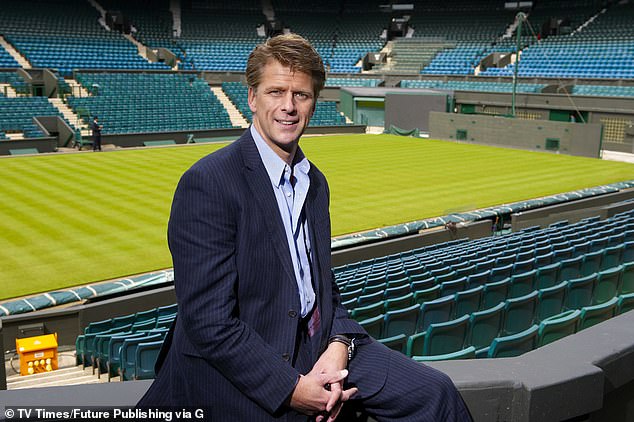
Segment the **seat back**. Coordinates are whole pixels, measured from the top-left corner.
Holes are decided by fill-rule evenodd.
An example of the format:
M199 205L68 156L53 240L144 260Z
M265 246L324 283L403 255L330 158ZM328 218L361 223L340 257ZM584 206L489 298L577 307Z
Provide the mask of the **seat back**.
M555 341L566 336L574 333L577 331L581 313L579 310L574 310L555 315L540 322L538 334L537 348Z
M391 337L380 339L378 341L386 346L391 349L397 351L401 353L406 353L407 343L409 337L402 333Z
M568 280L568 284L566 292L566 303L565 307L568 309L579 309L585 306L591 305L595 285L598 277L596 273L587 276Z
M424 346L424 355L436 355L456 352L463 349L469 324L469 315L464 315L461 317L450 321L439 323L433 323L429 325L425 339Z
M505 306L505 314L503 331L505 335L509 335L517 333L526 329L532 325L535 319L535 315L537 306L538 292L533 290L531 293L517 298L507 299Z
M495 338L492 342L488 352L488 358L509 357L519 356L524 353L535 349L537 345L537 339L539 327L537 325L533 325L525 330L511 335Z
M508 298L514 298L527 295L534 290L535 279L537 272L536 270L529 270L529 271L514 275L511 278L511 282L509 287Z
M410 336L416 332L416 326L420 309L420 305L416 304L403 309L385 312L385 323L383 333L381 338L385 338L392 337L399 334L405 334L406 336Z
M139 343L136 349L135 366L133 379L137 380L144 379L151 379L155 378L155 374L154 367L164 340L155 341Z
M477 286L477 287L455 293L455 314L456 318L470 314L479 310L484 290L484 286Z
M416 328L416 332L421 332L426 331L430 324L449 321L453 318L455 301L453 296L447 296L431 301L424 302L421 307Z
M561 266L559 272L559 276L558 281L568 280L573 279L580 277L581 262L582 263L585 256L581 255L574 258L565 259L561 261Z
M598 304L606 302L618 295L621 290L621 278L623 271L623 267L619 265L598 273L597 283L593 292L593 304Z
M376 339L381 338L383 331L384 327L385 315L381 313L380 315L370 318L364 320L359 323L366 331L370 336Z
M510 285L510 278L498 282L492 283L485 283L484 288L482 302L481 306L484 310L495 306L501 302L506 301Z
M535 283L535 289L541 289L551 287L557 284L558 276L561 263L557 263L551 264L540 267L537 271Z
M621 264L623 252L625 248L624 243L619 245L611 246L604 249L601 265L601 270L606 270L617 266Z
M581 310L579 330L583 330L613 317L616 313L619 300L619 297L614 297L609 300L596 305L583 307Z
M600 271L603 254L603 250L598 250L596 251L590 252L584 255L584 257L580 267L580 272L581 276L586 276Z
M501 302L494 307L477 312L473 312L470 316L469 330L466 339L466 344L475 346L477 350L490 346L493 339L499 336L503 326L505 303Z
M537 321L542 321L554 315L560 314L564 309L565 299L565 295L568 284L566 281L562 281L562 282L554 286L538 290L538 306L536 315Z

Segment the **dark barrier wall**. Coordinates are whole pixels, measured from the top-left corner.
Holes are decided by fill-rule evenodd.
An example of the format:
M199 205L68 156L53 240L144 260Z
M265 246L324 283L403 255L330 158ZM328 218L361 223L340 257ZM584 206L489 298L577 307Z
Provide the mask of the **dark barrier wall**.
M429 114L431 111L444 112L448 111L448 93L431 93L427 94L413 93L400 93L386 93L385 98L385 128L388 129L392 125L400 129L409 130L418 129L424 132L429 131Z
M522 149L548 151L572 155L599 158L601 143L601 124L577 124L573 123L539 120L526 120L491 116L430 112L430 137L435 139L456 140L469 143L511 147Z
M544 227L557 221L566 220L570 223L574 223L584 218L598 216L603 219L611 217L617 213L634 208L634 189L627 189L619 192L605 194L594 197L581 199L547 207L515 213L511 215L512 231L518 231L528 227L537 225Z

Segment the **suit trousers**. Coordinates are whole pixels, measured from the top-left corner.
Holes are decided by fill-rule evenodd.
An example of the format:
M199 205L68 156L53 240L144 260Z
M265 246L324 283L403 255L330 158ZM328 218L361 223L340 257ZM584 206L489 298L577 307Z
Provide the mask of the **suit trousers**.
M344 421L353 420L352 416L359 412L369 415L378 421L421 422L430 421L471 421L472 418L462 398L451 380L446 374L414 360L373 340L368 344L358 347L358 352L349 365L350 374L348 380L349 386L355 386L360 390L344 407L345 411L338 420ZM378 361L385 362L386 372L378 370L374 364ZM376 380L377 375L384 373L384 380Z

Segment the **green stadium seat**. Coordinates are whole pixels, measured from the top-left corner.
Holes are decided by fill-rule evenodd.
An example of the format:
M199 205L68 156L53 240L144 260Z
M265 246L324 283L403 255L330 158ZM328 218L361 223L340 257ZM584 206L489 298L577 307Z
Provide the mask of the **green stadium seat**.
M467 277L461 277L461 278L445 281L440 283L441 288L440 295L441 297L450 295L454 295L455 293L463 291L467 288Z
M385 306L383 301L380 301L373 304L368 305L354 308L351 314L352 318L358 321L362 321L366 319L375 317L380 315L384 313Z
M535 349L537 345L537 338L539 329L539 325L532 325L527 329L518 333L502 337L495 338L492 342L487 355L490 358L513 357L521 355L524 353Z
M456 318L470 314L479 310L484 290L483 285L466 290L457 292L455 295L455 314Z
M634 293L623 294L618 296L617 313L620 314L630 311L634 309Z
M622 265L623 269L621 287L620 294L625 294L634 293L634 262L626 262Z
M399 334L394 336L386 338L380 339L378 341L386 346L391 349L397 351L401 353L405 353L406 352L408 337L404 334Z
M563 281L557 285L541 289L538 290L538 305L536 317L538 321L542 321L553 316L561 313L564 308L565 300L565 296L568 284L566 281Z
M601 264L601 271L620 265L622 262L622 258L623 252L625 248L624 244L619 244L621 245L612 246L605 248L604 251Z
M498 337L502 330L504 319L504 314L505 302L500 302L494 307L480 311L474 312L470 315L469 330L466 337L465 344L474 346L477 351L485 350L485 354L494 338ZM481 357L482 352L479 353Z
M380 339L383 333L385 320L385 315L382 314L359 322L359 323L366 331L370 336L376 339Z
M569 280L566 292L566 302L565 309L579 309L585 306L591 305L595 286L598 278L596 273L587 276Z
M599 304L591 306L582 307L581 312L579 330L583 330L613 317L616 313L619 300L619 297L614 297L609 300Z
M581 311L577 310L573 310L552 316L540 322L538 334L537 348L555 341L568 335L573 334L577 331L580 319Z
M529 270L529 271L513 275L511 278L508 294L508 298L514 298L527 295L534 290L535 279L537 272L536 270Z
M602 249L596 251L585 254L582 262L580 268L580 272L581 276L586 276L600 271L602 258L603 258L604 250Z
M430 324L426 331L427 334L425 338L424 345L423 355L436 355L456 352L463 349L469 325L470 315L464 315L461 317L450 321Z
M507 299L511 281L510 278L497 282L484 284L484 289L481 308L488 309L495 306L501 302L503 302Z
M583 261L584 255L573 258L566 259L561 261L561 266L559 272L559 276L558 281L571 280L580 277L581 265Z
M424 302L421 306L415 332L421 332L426 331L430 324L449 321L454 317L454 311L455 301L453 296L448 296L430 301Z
M418 355L423 355L426 332L422 332L409 336L407 341L406 352L406 356L412 357Z
M475 350L474 346L470 346L466 348L456 352L446 354L429 356L412 356L413 359L418 362L426 362L435 361L452 360L473 359L476 357Z
M437 284L427 289L421 290L414 292L414 298L415 302L422 305L425 302L431 301L439 298L441 289L440 285Z
M618 295L621 290L621 278L623 270L622 266L618 266L599 272L596 284L593 293L593 304L598 304L606 302Z
M562 263L557 263L551 264L540 267L537 271L535 283L535 289L541 289L551 287L557 284L559 270Z
M155 379L155 374L154 367L163 343L163 339L156 341L139 343L136 349L134 375L133 379L137 380L148 379Z
M399 334L405 334L406 336L410 336L416 332L416 326L419 314L420 305L416 304L403 309L385 312L385 321L384 330L381 338L385 338L392 337Z
M530 293L520 297L507 299L505 305L505 315L503 331L505 335L515 334L526 329L532 325L535 319L537 306L538 294L537 290Z
M400 297L391 298L384 301L384 308L385 312L402 309L406 308L413 305L415 303L414 298L414 294L410 292L410 293L404 295Z

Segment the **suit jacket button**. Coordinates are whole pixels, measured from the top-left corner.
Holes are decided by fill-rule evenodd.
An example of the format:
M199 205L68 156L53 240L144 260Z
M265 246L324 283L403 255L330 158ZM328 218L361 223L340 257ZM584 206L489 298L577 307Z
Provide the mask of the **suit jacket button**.
M288 362L290 359L290 355L288 353L284 353L283 355L282 353L282 358L283 360Z
M288 313L289 317L294 318L297 316L297 312L293 310L290 310Z

